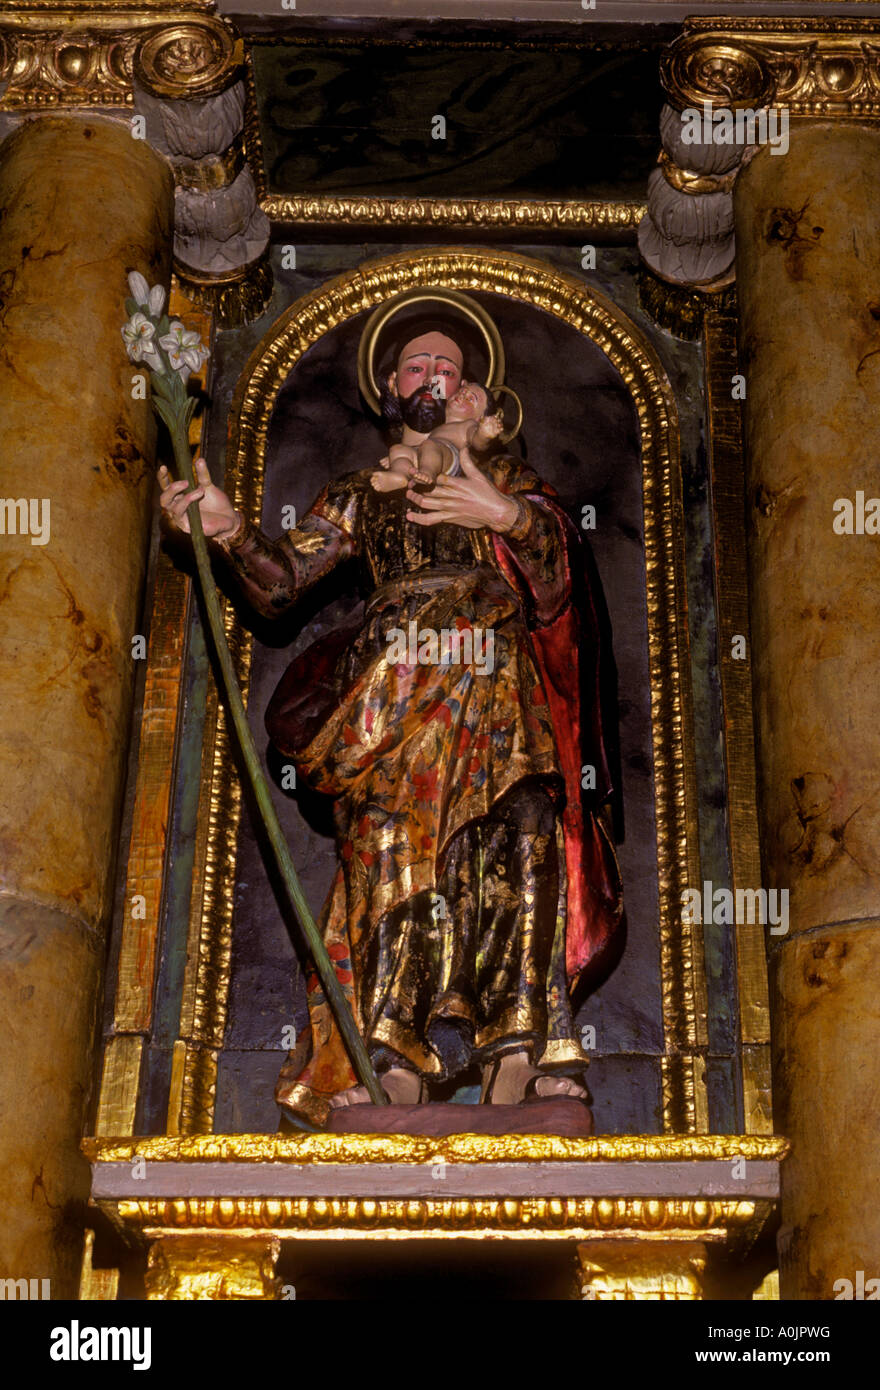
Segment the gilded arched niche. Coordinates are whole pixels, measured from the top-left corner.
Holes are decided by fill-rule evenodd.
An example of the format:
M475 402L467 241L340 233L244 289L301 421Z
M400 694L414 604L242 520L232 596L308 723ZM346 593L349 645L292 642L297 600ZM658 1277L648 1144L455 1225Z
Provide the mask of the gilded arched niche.
M640 471L641 589L637 605L644 632L641 698L647 711L655 873L654 921L648 924L656 951L662 1127L665 1133L702 1133L708 1129L703 1057L707 1043L703 950L698 928L682 923L681 891L700 881L695 804L694 758L686 612L678 419L672 389L659 359L644 335L615 304L576 278L542 261L507 251L445 248L397 254L370 262L329 281L293 304L273 325L247 361L230 408L225 483L237 507L266 528L267 458L281 400L308 350L398 292L418 286L444 286L483 296L485 304L537 311L591 341L629 396L637 423L635 472ZM207 1132L213 1128L218 1055L223 1043L229 1000L236 856L241 806L225 722L215 703L209 729L209 755L203 795L210 809L197 863L190 932L185 998L189 1001L190 1039L178 1046L185 1059L178 1075L180 1132ZM243 688L248 691L254 666L254 640L229 602L225 612L227 633ZM528 409L524 431L534 465L546 477L539 441L529 434ZM330 460L327 477L371 460ZM506 341L509 384L520 391L510 360L515 358ZM553 374L553 361L538 361L536 374Z

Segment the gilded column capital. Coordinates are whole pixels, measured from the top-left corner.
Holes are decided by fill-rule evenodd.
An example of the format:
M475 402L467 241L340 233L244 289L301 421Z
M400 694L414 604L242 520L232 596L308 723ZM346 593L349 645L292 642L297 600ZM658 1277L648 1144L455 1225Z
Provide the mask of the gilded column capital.
M144 36L136 46L133 71L139 84L157 98L184 100L219 96L241 77L242 44L229 25L210 16L195 17L187 15Z
M0 86L5 85L0 101L0 112L19 114L74 107L130 108L133 103L132 81L136 65L158 94L180 96L211 95L223 90L237 76L241 45L229 24L205 12L198 2L175 9L146 1L135 6L90 4L0 6Z
M791 118L843 119L874 122L880 120L880 24L877 20L792 17L787 19L750 17L728 25L712 19L689 19L682 34L666 51L661 63L661 78L671 105L680 111L705 104L737 110L784 106Z
M236 297L236 285L257 276L261 279L270 232L270 222L258 203L254 179L244 154L243 133L246 93L239 74L234 72L218 92L188 96L156 95L155 67L147 86L143 77L145 44L137 55L133 82L135 111L142 120L144 138L167 159L175 176L175 269L189 297L221 314L223 326L234 326L262 312L266 296L261 294ZM152 63L159 50L145 53Z
M641 257L650 277L651 293L645 298L649 280L643 277L641 300L650 313L662 308L658 321L681 337L692 337L702 318L702 308L696 303L688 314L678 302L672 309L669 293L661 292L664 284L679 290L717 292L733 284L734 250L733 185L745 153L743 143L717 141L712 123L700 120L695 131L687 115L666 103L660 117L661 151L656 169L649 175L647 209L637 231Z
M643 305L678 336L692 337L701 320L701 296L729 291L734 279L733 188L739 173L763 144L770 144L772 154L783 155L788 151L790 122L817 119L875 124L880 122L880 24L877 20L751 17L728 23L714 19L692 19L662 56L660 73L668 99L660 118L661 152L656 170L649 177L647 211L639 226L638 238L643 264Z
M187 296L212 312L221 327L234 327L260 316L273 288L266 258L271 224L258 202L254 178L245 155L244 130L247 99L241 62L241 45L230 28L219 24L212 28L188 20L163 27L142 39L136 48L133 66L134 107L143 120L145 137L171 164L175 178L175 271Z
M272 288L266 261L270 222L258 205L253 178L245 156L243 132L246 97L242 76L243 44L234 27L197 1L176 9L151 0L127 6L102 2L5 6L0 2L0 114L14 120L35 112L96 109L132 123L132 135L146 140L171 166L175 180L175 270L188 296L214 311L222 326L234 326L261 314Z

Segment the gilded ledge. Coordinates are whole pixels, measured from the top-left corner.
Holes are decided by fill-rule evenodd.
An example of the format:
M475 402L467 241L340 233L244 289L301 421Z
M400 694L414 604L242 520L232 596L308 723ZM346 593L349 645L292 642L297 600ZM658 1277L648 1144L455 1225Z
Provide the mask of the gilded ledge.
M378 226L404 226L412 228L451 229L484 228L496 231L511 229L598 233L631 240L646 211L646 205L638 202L575 201L571 200L458 199L395 197L352 197L329 195L301 195L263 194L260 206L273 223L284 224Z
M138 1156L149 1162L183 1163L204 1161L307 1164L432 1163L442 1159L449 1163L592 1161L659 1162L720 1159L781 1160L789 1151L788 1141L779 1136L737 1135L608 1136L578 1139L553 1136L493 1136L466 1134L438 1137L399 1135L202 1135L125 1138L84 1138L81 1149L92 1163L118 1162L129 1164Z

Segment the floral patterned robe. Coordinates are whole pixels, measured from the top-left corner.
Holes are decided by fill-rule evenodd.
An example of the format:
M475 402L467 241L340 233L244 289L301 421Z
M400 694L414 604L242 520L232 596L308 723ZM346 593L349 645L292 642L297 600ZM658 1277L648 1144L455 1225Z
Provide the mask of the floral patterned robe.
M577 667L583 654L596 672L596 627L588 588L578 584L578 535L535 472L513 456L496 456L479 464L501 491L518 494L527 511L517 539L452 525L421 527L406 521L406 493L376 493L365 470L344 475L326 486L299 525L276 543L248 524L223 547L246 597L263 614L281 614L338 562L358 556L368 597L347 624L291 663L266 712L269 735L312 787L334 797L339 867L321 920L325 943L376 1067L405 1064L428 1079L445 1079L507 1047L529 1045L539 1066L569 1069L586 1065L573 1025L571 996L578 977L606 947L621 914L619 873L600 804L608 792L595 681L588 678L586 712ZM329 1097L357 1081L318 979L308 979L309 1026L282 1070L275 1099L290 1112L318 1125L326 1119ZM493 635L492 661L453 650L446 659L395 664L388 658L393 634L468 633ZM581 799L580 772L585 760L596 766L600 789L590 810Z

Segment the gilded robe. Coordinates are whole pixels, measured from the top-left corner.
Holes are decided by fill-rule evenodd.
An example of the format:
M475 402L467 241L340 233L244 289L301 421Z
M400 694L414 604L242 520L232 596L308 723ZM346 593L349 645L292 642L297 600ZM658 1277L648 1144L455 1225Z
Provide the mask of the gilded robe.
M340 561L358 557L365 600L343 625L290 664L266 712L271 739L312 787L333 797L340 864L320 921L327 949L377 1069L404 1064L428 1079L446 1079L508 1047L529 1045L538 1066L571 1070L586 1064L573 1024L572 999L578 983L605 952L622 913L619 871L600 805L609 792L598 701L598 632L589 581L584 581L578 534L534 471L513 456L498 456L479 464L501 491L520 495L527 517L514 538L452 525L421 527L406 521L406 494L374 492L369 469L344 475L327 485L298 525L276 543L247 525L224 549L245 595L263 614L280 614ZM308 979L309 1026L288 1058L275 1093L280 1105L316 1124L325 1121L330 1096L357 1083L316 974ZM580 792L583 764L596 768L597 791L586 801ZM401 633L410 640L407 660L390 660Z

